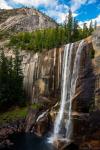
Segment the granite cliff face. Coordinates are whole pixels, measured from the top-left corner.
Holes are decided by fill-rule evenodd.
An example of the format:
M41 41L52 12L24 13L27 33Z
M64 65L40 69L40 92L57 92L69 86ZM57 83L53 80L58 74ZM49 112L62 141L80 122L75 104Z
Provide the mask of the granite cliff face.
M55 28L57 25L57 23L51 19L51 18L40 12L34 9L28 8L21 8L21 9L5 10L1 11L0 14L0 31L6 31L8 30L14 32L28 31L32 31L38 29L51 28Z
M93 61L94 71L95 77L96 75L95 89L95 103L96 109L99 109L100 111L100 27L96 28L98 29L93 33L92 43L93 41L93 46L95 50L95 57Z
M63 53L64 47L60 47L62 48L56 48L51 50L47 52L42 52L44 53L40 54L31 55L30 61L27 60L28 63L26 63L24 70L25 73L24 84L25 89L29 96L30 96L32 103L36 103L41 102L42 98L45 99L45 98L50 99L50 96L58 101L60 99L61 83L61 75L62 65ZM91 97L92 99L93 93L92 89L93 90L95 86L94 79L94 75L92 66L92 62L89 56L89 50L93 49L92 44L86 41L86 43L83 49L81 58L80 67L81 65L80 69L79 80L78 79L76 94L74 99L78 99L77 101L78 107L74 106L76 105L74 101L73 102L73 108L76 112L76 110L81 111L86 111L81 109L88 109L90 102ZM73 52L73 59L78 46L79 42L75 42L77 43L74 43ZM92 79L93 86L91 83L90 85ZM88 95L86 90L86 89L88 90ZM33 76L32 74L33 72Z
M54 103L60 100L61 76L62 65L63 55L64 46L60 47L62 48L56 48L52 49L49 51L45 51L41 53L37 53L35 54L32 52L25 51L21 51L20 56L22 59L22 65L24 76L24 88L32 104L33 103L42 103L43 101L49 103L53 100ZM96 106L96 101L92 101L96 96L96 92L99 91L100 86L98 81L99 81L100 66L99 65L99 54L95 47L95 42L91 42L94 37L94 36L86 39L85 40L85 45L83 49L81 58L80 67L80 72L78 81L77 85L76 94L74 98L78 100L73 100L73 108L75 111L84 112L88 112L91 102L95 103ZM14 54L12 49L5 48L5 53L7 57L13 56L14 58ZM74 53L75 53L78 46L79 42L75 42L77 43L74 43L73 52L73 59L74 57ZM90 59L90 53L93 49L94 47L95 51L95 55L94 59ZM97 85L99 89L95 90L95 88Z

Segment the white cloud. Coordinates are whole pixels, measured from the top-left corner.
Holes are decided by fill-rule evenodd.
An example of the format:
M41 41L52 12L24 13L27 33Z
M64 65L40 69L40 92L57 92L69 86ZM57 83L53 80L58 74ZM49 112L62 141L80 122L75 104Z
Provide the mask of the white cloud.
M79 9L82 5L86 4L87 0L71 0L71 8L72 12L74 12Z
M56 2L56 0L13 0L14 2L25 5L26 6L33 6L37 7L41 5L43 5L47 7L55 4Z
M53 18L56 18L56 21L59 23L64 23L65 20L68 15L68 9L66 9L66 12L58 11L56 8L55 10L49 9L50 10L46 11L46 14ZM75 17L79 14L73 13L73 15L72 13L73 17Z
M0 0L0 9L12 9L12 7L8 5L6 1L4 0Z
M72 16L75 17L79 15L78 13L72 13Z
M91 20L83 21L84 22L80 21L79 24L80 25L78 26L83 27L83 24L86 23L89 28L89 25L91 21L92 20L93 22L94 23L96 19L98 25L100 25L100 15L99 15L95 18L91 19Z
M57 22L59 23L63 23L68 12L69 7L66 5L64 5L56 3L56 5L55 6L51 5L53 6L48 8L48 9L45 13L51 17L56 18Z
M55 8L56 11L61 11L64 12L62 11L67 12L69 8L67 5L63 4L57 4Z
M74 12L78 10L78 8L79 10L82 5L86 5L96 3L97 0L71 0L71 10Z
M66 17L66 13L60 12L61 11L52 10L48 10L47 12L47 16L48 15L51 17L55 17L58 23L63 23Z
M98 0L89 0L88 3L89 4L97 3L95 2Z

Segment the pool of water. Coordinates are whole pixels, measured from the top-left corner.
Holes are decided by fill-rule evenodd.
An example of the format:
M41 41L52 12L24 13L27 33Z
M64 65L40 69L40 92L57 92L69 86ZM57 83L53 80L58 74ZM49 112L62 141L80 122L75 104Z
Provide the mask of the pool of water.
M12 135L10 138L12 143L13 141L14 145L8 149L5 150L56 150L52 145L47 142L47 137L42 137L44 138L37 137L37 136L32 134L28 134L22 133L23 134Z

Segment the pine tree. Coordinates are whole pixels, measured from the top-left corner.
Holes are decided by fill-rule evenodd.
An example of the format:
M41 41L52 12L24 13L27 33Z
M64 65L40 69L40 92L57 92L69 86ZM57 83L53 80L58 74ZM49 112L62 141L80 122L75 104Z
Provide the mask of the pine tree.
M13 61L12 57L8 59L9 58L6 58L3 50L1 51L0 60L0 107L1 105L0 109L5 108L11 107L12 105L16 106L14 105L20 105L24 104L24 103L23 99L24 101L23 86L23 76L21 66L21 62L18 51L16 49L15 54L15 58Z
M64 43L66 44L68 41L68 30L67 25L68 21L68 17L66 16L64 24Z
M23 75L21 65L21 60L19 54L19 52L16 48L15 53L14 68L14 72L13 77L15 85L14 89L15 95L15 100L17 104L19 104L23 103L23 95L24 97L23 92Z
M71 9L69 9L68 20L67 26L68 34L68 42L71 42L72 38L72 34L73 24L73 20L72 13Z
M96 31L97 25L97 21L95 20L94 28Z
M59 47L59 27L57 26L55 30L55 47Z
M9 94L9 90L8 75L8 61L4 54L3 50L1 51L0 60L0 106L1 104L1 107L4 102L6 104L8 101Z
M15 89L15 84L14 71L14 65L12 57L10 59L9 57L8 64L8 85L9 89L8 94L9 92L9 97L7 97L9 105L10 106L14 105L16 103L15 98L15 92L16 94Z
M73 42L77 40L79 40L79 31L78 26L78 22L74 17L73 28L73 37L72 35L73 39L72 42L73 40Z
M83 38L85 38L89 35L89 31L86 23L84 23L83 26Z
M89 26L89 34L90 36L93 31L93 26L92 19Z

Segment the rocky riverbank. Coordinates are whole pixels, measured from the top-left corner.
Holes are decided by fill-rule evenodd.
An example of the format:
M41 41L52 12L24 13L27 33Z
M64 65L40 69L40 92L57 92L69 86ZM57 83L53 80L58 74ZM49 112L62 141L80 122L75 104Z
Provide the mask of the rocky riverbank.
M54 144L56 145L57 149L62 150L99 150L100 146L100 112L99 110L84 114L80 113L81 114L73 114L73 119L74 131L73 138L71 144L67 145L66 142L58 141L55 143ZM9 147L13 145L12 141L9 140L9 137L14 134L23 133L27 132L28 133L35 134L42 137L49 132L53 132L51 130L53 126L54 116L50 115L54 113L52 109L51 111L48 110L44 112L39 115L39 112L36 111L31 109L29 112L27 117L25 118L27 119L20 119L14 122L6 124L2 126L0 126L0 149L2 149L6 147ZM75 149L76 148L78 149Z
M5 125L0 126L0 149L11 146L12 145L14 144L9 140L9 136L13 134L18 133L24 132L25 128L25 124L24 126L25 122L25 119L17 119L19 120L10 123L6 123Z

